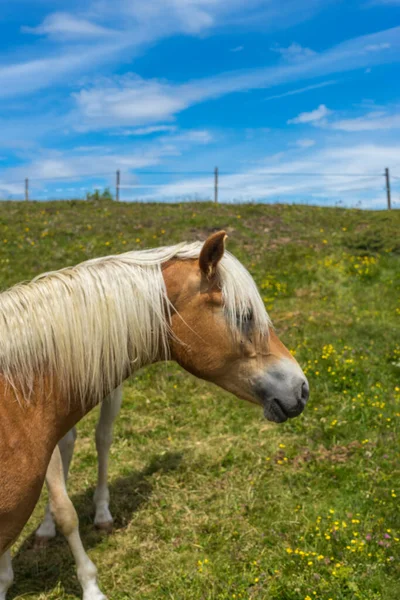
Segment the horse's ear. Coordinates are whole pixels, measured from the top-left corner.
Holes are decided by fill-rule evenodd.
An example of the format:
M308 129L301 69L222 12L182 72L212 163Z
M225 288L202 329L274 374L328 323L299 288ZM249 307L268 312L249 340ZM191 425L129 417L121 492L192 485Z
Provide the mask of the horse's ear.
M215 274L217 266L224 253L225 247L225 242L227 235L225 231L219 231L209 236L205 242L200 253L199 260L200 269L205 276L210 280Z

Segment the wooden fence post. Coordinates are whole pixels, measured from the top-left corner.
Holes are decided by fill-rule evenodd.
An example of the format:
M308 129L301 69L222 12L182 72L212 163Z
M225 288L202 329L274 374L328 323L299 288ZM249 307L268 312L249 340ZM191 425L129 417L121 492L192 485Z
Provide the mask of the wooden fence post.
M215 167L214 174L214 202L218 204L218 167Z
M29 180L27 177L25 180L25 201L28 201L29 199Z
M120 199L120 170L117 170L116 173L116 201L119 201Z
M387 200L388 210L392 209L391 208L391 196L390 181L389 168L385 168L386 187L387 195Z

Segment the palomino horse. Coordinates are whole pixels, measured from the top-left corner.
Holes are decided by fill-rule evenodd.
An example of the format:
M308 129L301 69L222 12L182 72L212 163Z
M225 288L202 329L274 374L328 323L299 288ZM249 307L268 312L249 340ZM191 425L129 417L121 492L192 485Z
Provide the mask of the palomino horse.
M4 599L13 578L9 549L27 521L38 499L45 477L50 491L51 506L56 522L70 543L76 559L81 558L78 568L78 577L83 589L84 600L104 599L96 583L96 570L80 544L77 516L66 494L58 442L84 415L138 368L161 360L172 359L192 374L216 384L239 397L263 406L265 416L271 421L282 422L301 413L308 398L308 383L300 367L274 333L254 281L246 270L224 247L225 233L219 232L209 237L204 244L187 244L90 260L75 267L40 276L30 283L18 285L0 295L0 600Z

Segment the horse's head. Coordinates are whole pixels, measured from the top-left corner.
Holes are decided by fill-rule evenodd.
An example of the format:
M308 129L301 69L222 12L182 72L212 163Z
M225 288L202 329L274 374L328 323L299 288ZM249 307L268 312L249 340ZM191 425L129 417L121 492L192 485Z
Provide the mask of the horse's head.
M188 371L201 378L212 382L240 397L263 406L265 417L274 422L283 422L298 415L303 411L309 395L309 389L306 377L297 362L279 339L271 326L262 301L252 278L243 266L224 249L225 232L219 232L210 236L203 245L198 259L186 260L173 260L164 266L163 273L168 295L173 308L171 319L172 326L171 347L172 358Z

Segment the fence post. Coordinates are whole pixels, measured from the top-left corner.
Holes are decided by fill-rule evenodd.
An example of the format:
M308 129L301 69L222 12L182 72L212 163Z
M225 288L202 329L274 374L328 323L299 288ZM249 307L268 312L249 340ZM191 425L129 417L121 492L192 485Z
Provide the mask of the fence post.
M214 202L217 203L218 203L218 167L215 167L214 174Z
M28 201L29 199L29 179L27 178L25 178L25 201Z
M116 173L116 201L119 201L120 197L120 170L117 170Z
M390 181L389 168L385 168L386 188L387 194L387 198L388 210L392 209L391 208L391 196Z

